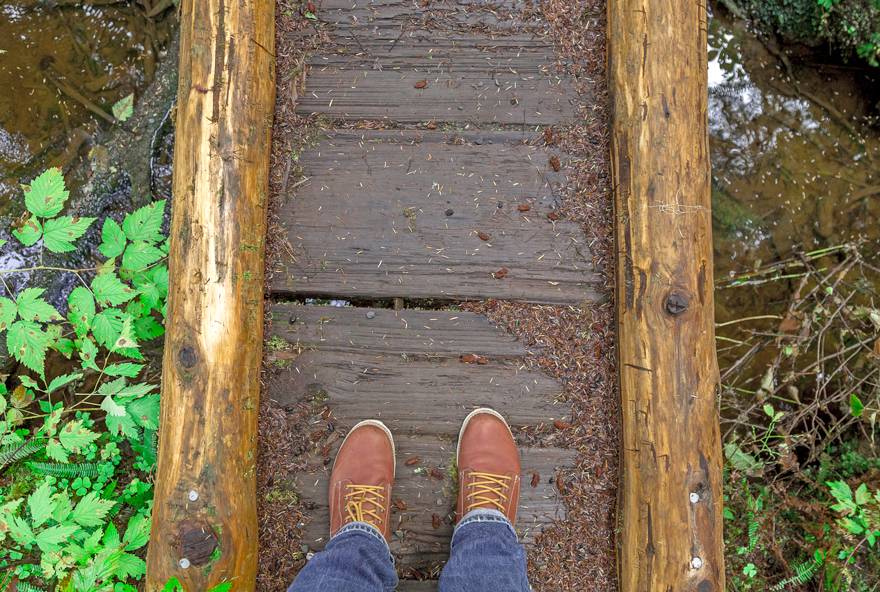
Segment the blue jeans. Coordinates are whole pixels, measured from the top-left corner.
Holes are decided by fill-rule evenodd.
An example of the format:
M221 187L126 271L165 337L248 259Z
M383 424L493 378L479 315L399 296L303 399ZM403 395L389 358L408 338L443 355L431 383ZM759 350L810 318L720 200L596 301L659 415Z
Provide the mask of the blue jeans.
M452 538L450 558L440 574L439 592L530 592L526 569L526 555L509 521L497 510L477 509L467 514L456 527ZM368 524L355 522L345 526L329 541L325 549L313 557L301 571L287 592L393 592L398 582L393 558L386 542L378 530Z

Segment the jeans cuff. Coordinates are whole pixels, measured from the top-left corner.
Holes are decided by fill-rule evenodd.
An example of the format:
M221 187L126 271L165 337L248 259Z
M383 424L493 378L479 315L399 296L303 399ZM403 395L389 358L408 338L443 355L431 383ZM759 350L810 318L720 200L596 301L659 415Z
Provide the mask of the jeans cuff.
M390 548L387 541L380 531L374 526L365 522L358 522L351 522L344 526L331 537L331 540L349 533L364 533L380 541L384 546L391 558L392 563L394 563L394 558L391 553Z
M476 523L499 523L505 525L513 536L517 538L516 532L511 523L503 513L495 509L478 508L469 512L459 521L454 530L451 543L454 545L455 537L462 528L468 525Z

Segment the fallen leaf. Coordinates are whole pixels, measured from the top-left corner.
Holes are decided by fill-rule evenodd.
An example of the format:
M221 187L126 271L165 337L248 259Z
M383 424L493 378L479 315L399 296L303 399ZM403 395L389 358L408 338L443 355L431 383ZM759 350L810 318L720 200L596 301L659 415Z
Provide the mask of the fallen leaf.
M491 237L490 235L484 232L481 231L477 233L478 238L483 241L488 241L492 238Z
M560 429L561 430L566 429L570 427L570 424L562 420L554 420L553 424L556 429Z
M414 84L414 88L418 89L422 89L426 88L428 84L426 80L420 80Z
M560 494L564 495L565 493L565 485L561 475L557 475L556 480L556 487Z
M552 128L548 128L550 127L544 129L543 135L545 144L550 145L555 144L555 139L554 134Z
M504 267L502 267L497 271L492 274L493 278L498 279L502 279L507 276L509 272L508 268Z
M793 333L797 331L800 327L800 321L792 316L786 316L780 323L778 329L779 333Z
M556 212L550 212L547 214L547 218L552 221L557 221L560 219L560 215Z
M468 354L464 354L460 356L460 362L468 364L473 364L484 365L488 364L488 358L477 354L470 353Z
M433 514L432 515L432 526L435 530L436 529L440 528L441 524L441 519L439 515L435 513Z
M421 462L421 458L418 456L412 456L405 461L405 465L408 466L413 466L418 464Z
M311 441L316 442L322 439L325 433L323 429L319 429L314 431L310 433L310 437Z
M400 511L403 511L407 510L407 505L405 501L401 499L398 498L393 501L393 503L396 509Z
M555 172L559 172L561 169L561 164L560 160L557 155L552 155L549 159L549 165Z
M432 130L436 130L438 126L436 122L432 121L430 121L425 125L426 129Z
M533 488L538 486L540 482L540 476L538 472L532 472L530 484Z
M439 469L435 467L432 467L429 472L429 475L433 478L439 480L443 480L445 476L443 472Z
M531 208L530 204L524 203L517 205L518 212L528 212Z

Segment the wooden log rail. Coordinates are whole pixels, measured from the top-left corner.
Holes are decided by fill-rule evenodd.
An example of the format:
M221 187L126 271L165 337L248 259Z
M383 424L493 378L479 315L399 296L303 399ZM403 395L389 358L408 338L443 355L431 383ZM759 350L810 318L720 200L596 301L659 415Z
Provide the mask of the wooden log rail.
M255 474L259 380L262 355L264 248L271 126L274 103L274 0L183 0L180 11L181 33L169 264L170 280L163 373L161 427L151 540L148 552L147 591L160 590L169 579L175 576L189 592L204 592L221 582L231 582L236 592L254 590L257 561L257 526Z
M612 154L617 240L618 360L623 424L622 477L620 481L618 563L620 588L623 592L724 591L721 476L722 464L716 402L718 376L714 337L713 283L707 107L707 73L706 4L690 0L608 0L608 59L613 119Z

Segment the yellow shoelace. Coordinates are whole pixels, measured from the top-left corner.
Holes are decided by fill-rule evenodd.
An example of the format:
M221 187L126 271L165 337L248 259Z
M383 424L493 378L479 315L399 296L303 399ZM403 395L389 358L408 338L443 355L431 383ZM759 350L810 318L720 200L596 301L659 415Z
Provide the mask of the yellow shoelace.
M345 496L347 513L349 521L370 523L380 529L384 519L385 506L383 504L385 490L384 486L378 486L346 484L347 492Z
M510 477L508 476L479 472L473 472L469 474L475 479L466 485L473 490L465 498L470 502L466 507L465 512L469 512L474 509L484 506L490 506L502 512L505 512L505 505L501 500L506 503L509 497L504 493L509 487Z

